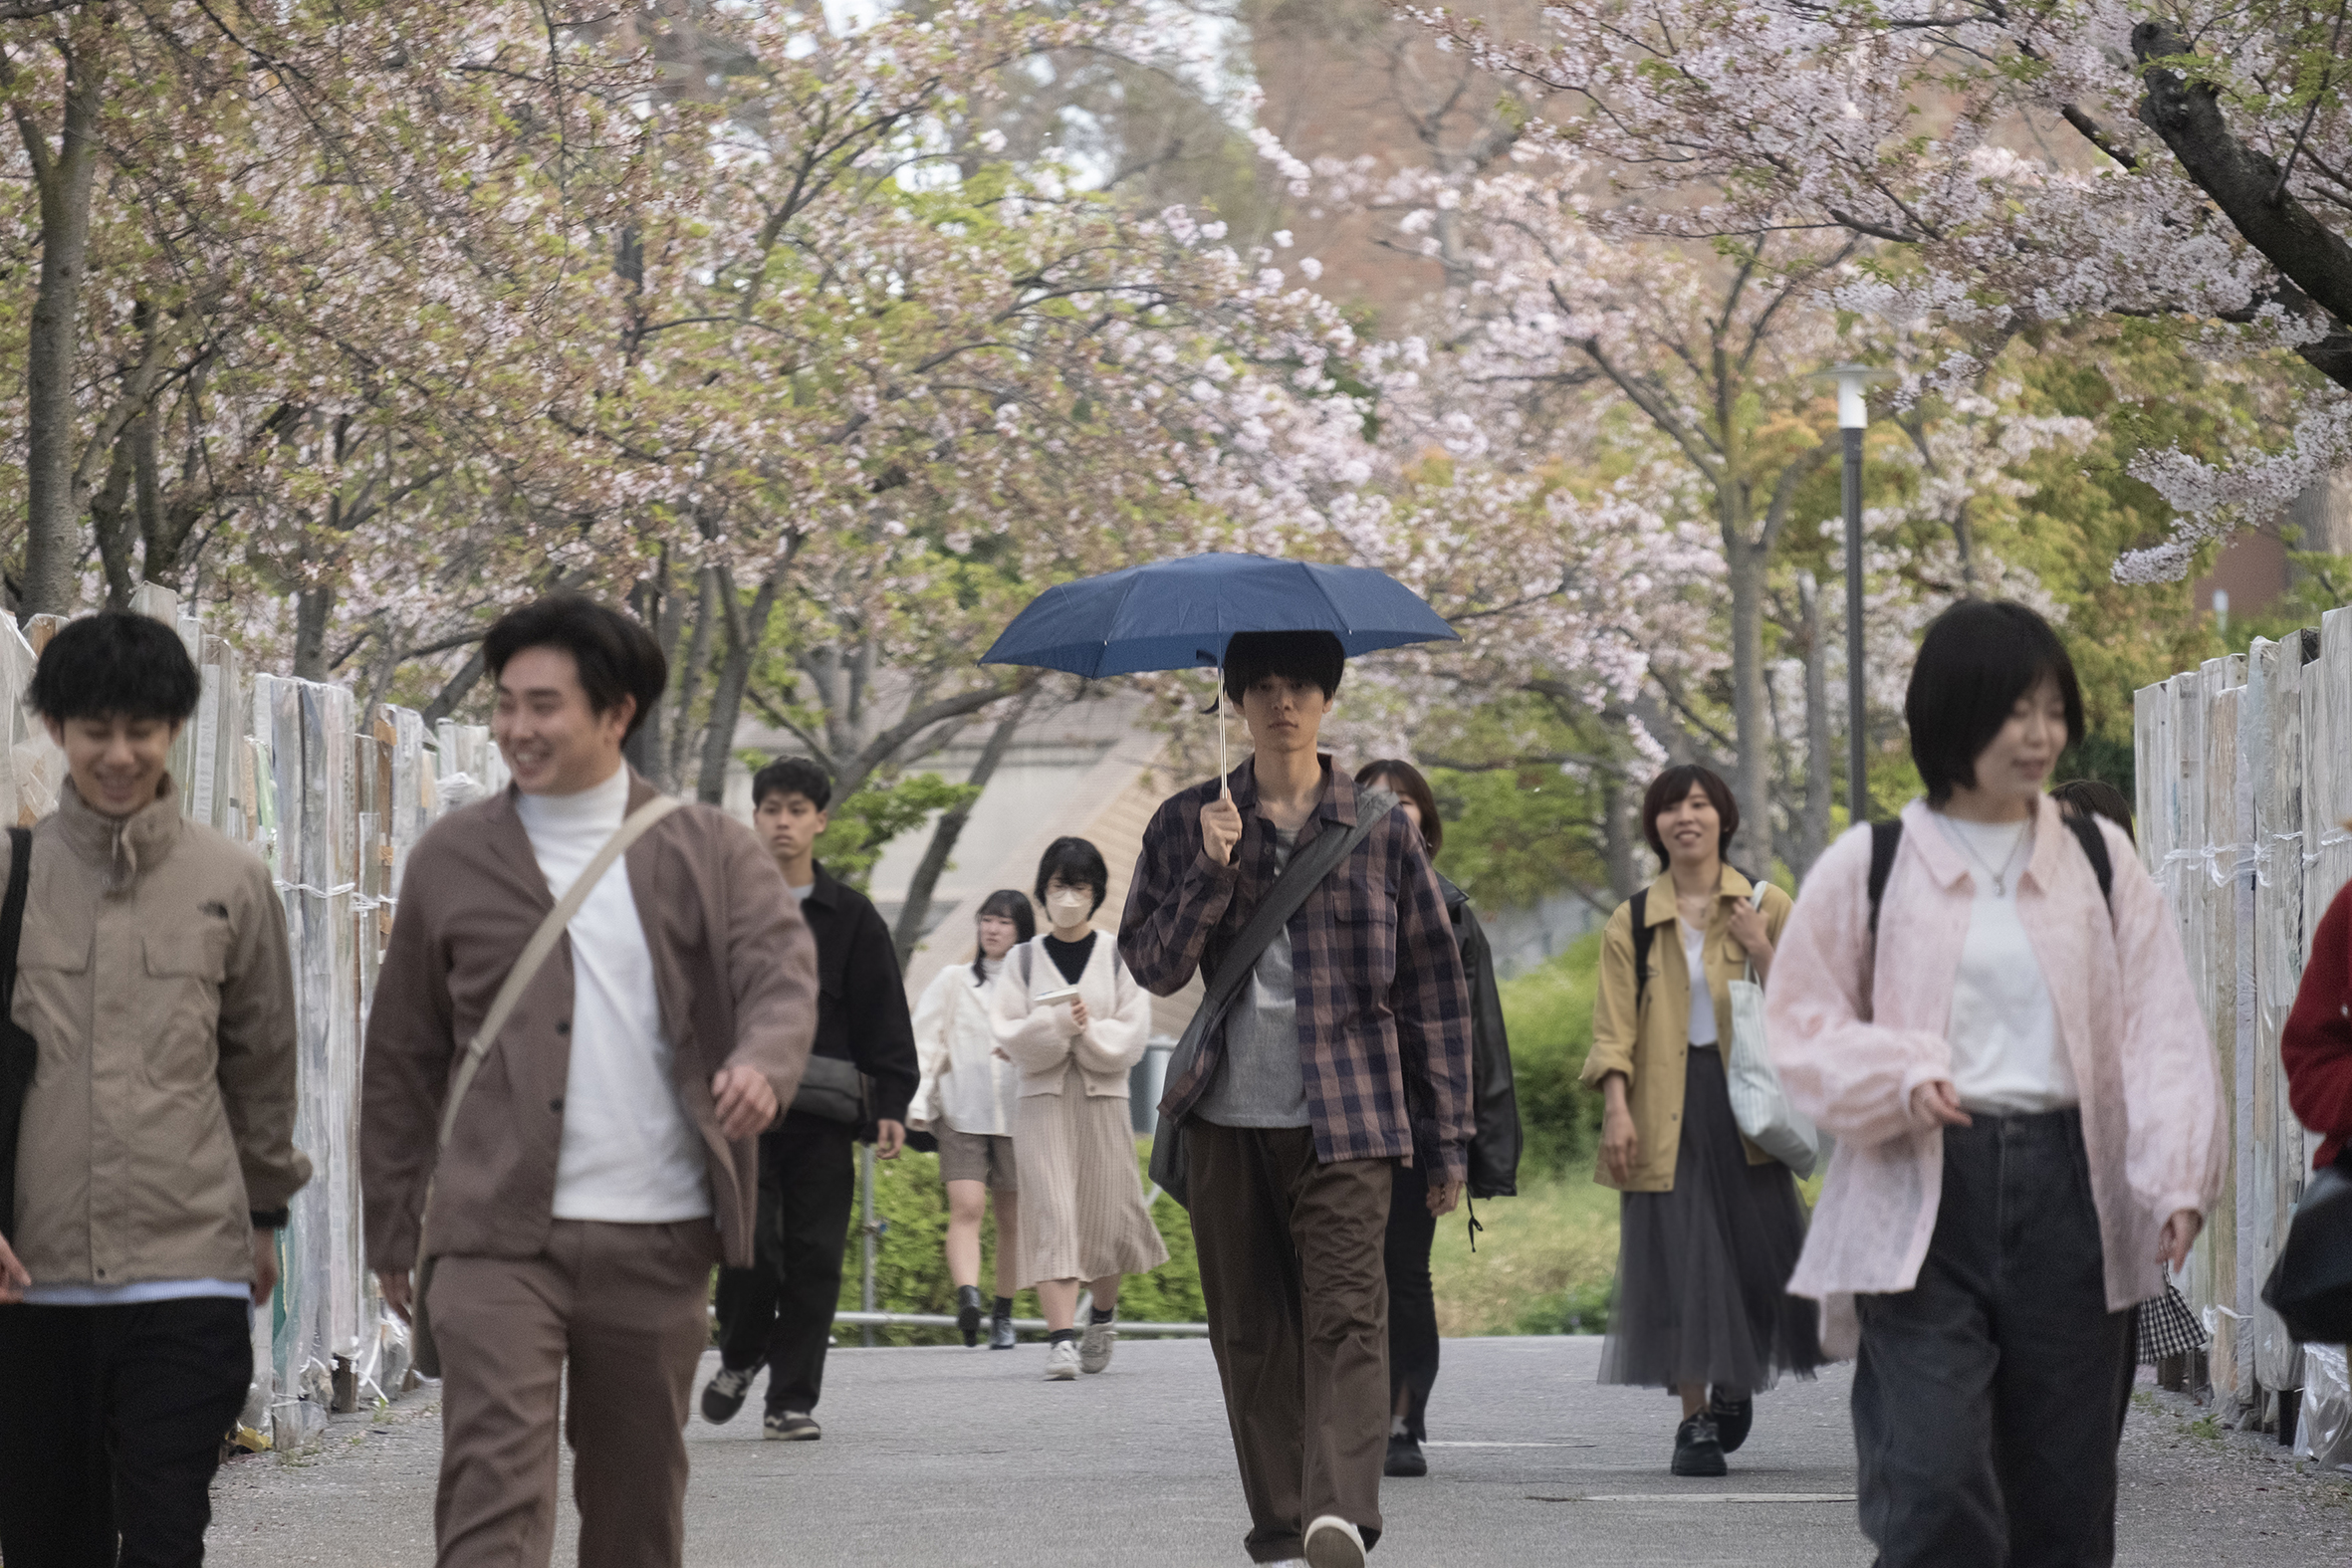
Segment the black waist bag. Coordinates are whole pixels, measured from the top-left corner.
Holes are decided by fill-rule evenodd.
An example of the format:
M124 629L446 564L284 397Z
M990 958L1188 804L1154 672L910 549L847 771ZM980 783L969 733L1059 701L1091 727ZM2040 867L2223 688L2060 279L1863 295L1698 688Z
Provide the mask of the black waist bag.
M809 1058L790 1110L854 1127L861 1127L871 1120L868 1107L871 1097L868 1081L850 1060L812 1053Z
M2333 1164L2315 1173L2295 1206L2286 1241L2261 1291L2261 1299L2278 1314L2294 1342L2340 1344L2352 1339L2352 1170L2347 1170L2348 1151Z
M0 903L0 1235L15 1240L15 1172L23 1111L37 1063L38 1047L33 1035L14 1024L12 1011L24 911L27 899L32 833L28 827L10 827L10 868L4 903Z

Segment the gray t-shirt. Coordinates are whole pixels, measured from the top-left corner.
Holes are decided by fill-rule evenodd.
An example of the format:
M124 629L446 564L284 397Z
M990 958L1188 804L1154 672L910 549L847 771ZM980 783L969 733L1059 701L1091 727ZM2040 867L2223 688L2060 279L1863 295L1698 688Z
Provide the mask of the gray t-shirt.
M1250 986L1237 998L1224 1022L1225 1050L1213 1080L1197 1106L1198 1115L1218 1125L1254 1128L1286 1128L1310 1126L1303 1087L1295 1009L1292 943L1287 928L1277 934L1257 963ZM1277 874L1287 866L1295 845L1297 832L1276 831Z

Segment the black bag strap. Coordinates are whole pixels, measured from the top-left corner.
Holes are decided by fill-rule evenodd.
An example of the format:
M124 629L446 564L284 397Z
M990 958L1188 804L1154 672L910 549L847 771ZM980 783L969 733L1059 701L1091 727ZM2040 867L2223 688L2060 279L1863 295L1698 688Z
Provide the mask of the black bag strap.
M1632 952L1636 976L1636 1018L1639 1018L1648 979L1648 962L1654 939L1654 930L1646 920L1647 886L1634 894L1630 902Z
M1904 829L1901 818L1871 823L1872 855L1868 881L1869 929L1875 940L1880 908ZM2103 899L2112 911L2113 866L2104 836L2095 818L2088 813L2077 815L2061 811L2061 815L2080 844L2094 872Z
M1398 796L1384 789L1360 790L1357 797L1358 821L1344 833L1323 832L1292 857L1285 869L1278 875L1208 985L1202 1010L1214 1021L1231 1004L1274 939L1321 881L1347 857L1397 805Z
M10 845L10 867L4 902L0 902L0 1021L12 1016L13 994L18 971L18 957L29 886L29 864L31 856L32 831L29 827L15 826L8 829Z

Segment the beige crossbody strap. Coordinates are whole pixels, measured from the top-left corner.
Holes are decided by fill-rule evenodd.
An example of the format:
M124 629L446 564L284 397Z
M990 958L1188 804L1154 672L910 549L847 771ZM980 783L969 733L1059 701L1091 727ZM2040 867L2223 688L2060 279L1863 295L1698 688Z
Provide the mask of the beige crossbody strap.
M452 1135L458 1109L480 1065L526 990L597 883L635 841L683 802L674 796L658 795L633 812L600 849L540 924L506 978L482 1023L468 1045L447 1098L439 1130L439 1145L445 1148Z

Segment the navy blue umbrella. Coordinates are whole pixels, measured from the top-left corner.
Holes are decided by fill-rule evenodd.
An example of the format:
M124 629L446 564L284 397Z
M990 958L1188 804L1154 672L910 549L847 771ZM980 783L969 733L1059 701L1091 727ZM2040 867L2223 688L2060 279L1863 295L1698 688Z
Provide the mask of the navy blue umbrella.
M1154 562L1050 587L1021 612L979 662L1052 668L1090 678L1150 671L1222 666L1231 635L1251 631L1329 631L1349 657L1411 643L1460 639L1421 597L1376 568L1334 565L1221 552Z
M1410 643L1458 639L1458 634L1418 595L1376 568L1332 565L1240 554L1207 554L1141 565L1050 587L1019 614L979 662L1047 667L1088 677L1222 665L1227 641L1235 632L1324 630L1336 635L1348 657Z

